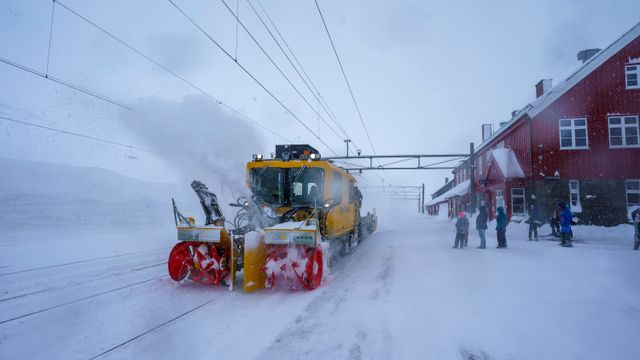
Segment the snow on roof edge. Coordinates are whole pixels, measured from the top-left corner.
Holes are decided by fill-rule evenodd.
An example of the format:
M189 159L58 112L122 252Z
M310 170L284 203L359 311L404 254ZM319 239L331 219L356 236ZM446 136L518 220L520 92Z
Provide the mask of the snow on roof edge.
M466 180L458 184L448 191L436 198L429 201L424 205L428 206L433 205L444 201L452 197L464 195L468 192L470 184L470 180Z
M512 149L492 149L491 152L492 157L500 170L502 174L505 179L520 178L524 178L525 175Z

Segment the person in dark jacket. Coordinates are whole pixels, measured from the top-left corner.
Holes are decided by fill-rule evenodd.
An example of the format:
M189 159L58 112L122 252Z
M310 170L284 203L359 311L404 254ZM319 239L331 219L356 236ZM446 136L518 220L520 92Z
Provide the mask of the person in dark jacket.
M463 248L464 246L465 239L468 235L469 223L468 219L466 218L466 214L462 211L458 213L458 218L455 225L456 229L456 233L455 242L453 248Z
M561 210L559 218L560 226L561 246L566 247L572 247L571 240L572 234L571 225L573 218L573 216L568 206L561 202L560 206Z
M538 241L538 228L540 224L539 217L539 212L537 207L535 204L531 204L529 211L529 218L527 221L529 224L529 241L533 240Z
M639 250L640 248L640 207L632 212L632 218L635 232L634 239L634 245L633 249L635 250Z
M559 218L561 210L560 207L560 202L555 208L552 216L549 220L550 225L552 232L552 236L556 237L560 237L560 227Z
M497 207L497 222L496 227L498 244L497 248L507 248L506 235L506 230L508 221L503 207Z
M480 206L478 215L476 219L476 228L479 234L480 240L480 244L479 249L486 249L486 241L485 232L486 234L488 216L485 206Z

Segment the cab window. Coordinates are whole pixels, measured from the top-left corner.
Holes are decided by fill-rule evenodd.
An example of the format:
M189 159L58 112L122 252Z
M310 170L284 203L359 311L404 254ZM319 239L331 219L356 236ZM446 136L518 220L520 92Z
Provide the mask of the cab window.
M283 176L283 170L278 168L262 167L264 168L255 168L251 170L251 184L252 192L261 200L270 205L279 206L283 205L284 201Z
M298 169L290 169L289 172L290 196L290 204L293 206L321 206L323 201L323 181L324 171L319 168L302 167Z
M342 203L343 187L342 176L338 173L333 173L331 188L332 194L332 200L333 200L337 203Z

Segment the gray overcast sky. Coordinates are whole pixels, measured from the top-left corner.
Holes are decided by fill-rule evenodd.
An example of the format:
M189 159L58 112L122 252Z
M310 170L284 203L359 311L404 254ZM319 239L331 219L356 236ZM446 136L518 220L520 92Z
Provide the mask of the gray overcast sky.
M579 66L575 55L581 49L606 46L640 20L640 1L575 0L501 1L351 1L319 0L378 154L407 153L467 152L470 142L480 143L480 124L506 121L512 110L521 108L534 98L534 84L542 78L562 79ZM166 1L136 0L85 1L63 0L64 4L126 41L227 104L295 142L311 143L327 155L331 154ZM56 6L49 71L52 75L110 97L133 107L145 98L177 104L195 91L93 28L62 7ZM123 124L123 110L0 63L0 115L145 147L146 141ZM366 153L372 153L312 0L261 0L264 6L355 143ZM117 147L0 121L0 156L105 167L130 176L159 180L176 179L171 167L151 153ZM48 0L0 0L0 56L44 72L46 68L52 2ZM344 143L323 124L318 125L317 117L297 95L240 28L237 52L238 60L294 111L336 151L344 153ZM231 53L236 52L235 21L221 1L177 0L175 1ZM309 100L313 99L250 9L246 0L238 0L241 20ZM444 172L388 172L387 184L426 184L430 194L451 174ZM260 142L248 137L245 141L256 144L255 152L268 152L282 140L262 131ZM367 174L366 182L379 184L381 173ZM229 129L217 128L214 135L224 137ZM225 0L235 10L237 0ZM241 146L242 151L250 152L251 146Z

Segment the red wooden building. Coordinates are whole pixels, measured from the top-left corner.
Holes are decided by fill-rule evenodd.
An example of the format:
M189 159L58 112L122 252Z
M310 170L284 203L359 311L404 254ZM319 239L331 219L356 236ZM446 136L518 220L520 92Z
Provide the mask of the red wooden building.
M570 204L573 212L584 223L611 225L626 221L629 209L640 205L640 23L605 48L581 51L577 56L584 64L565 80L552 87L551 80L542 80L536 86L536 100L519 111L514 111L511 118L493 133L484 133L482 144L477 148L472 167L470 162L463 163L454 171L455 181L459 183L469 178L469 172L474 169L475 179L474 186L478 204L486 204L493 217L497 206L504 206L509 216L525 215L530 204L536 202L543 217L550 216L556 204L561 201Z

